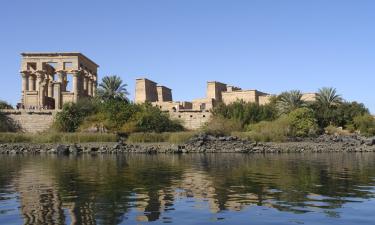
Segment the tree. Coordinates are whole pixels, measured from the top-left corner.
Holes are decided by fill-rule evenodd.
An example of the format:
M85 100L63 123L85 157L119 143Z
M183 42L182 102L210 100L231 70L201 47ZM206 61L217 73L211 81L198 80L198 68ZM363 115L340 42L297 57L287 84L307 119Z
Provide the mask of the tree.
M353 119L354 123L356 129L359 130L362 135L369 136L374 136L375 134L375 119L372 115L368 114L364 114L364 115L357 116Z
M6 102L2 100L0 100L0 109L13 109L13 107L9 104Z
M289 113L288 117L290 125L290 134L294 137L305 137L309 136L314 135L317 133L318 129L318 125L315 117L314 112L312 109L304 107L305 108L300 108L295 110L290 113Z
M324 87L320 89L319 89L316 100L311 106L314 110L316 114L320 128L324 128L330 125L339 125L339 111L337 110L340 105L341 105L343 100L339 94L338 96L336 89L334 88L330 88Z
M302 98L303 94L298 90L292 90L290 91L281 93L278 97L277 103L277 107L280 113L282 114L286 114L297 109L305 106L307 104L306 103Z
M126 88L128 84L123 84L122 80L119 76L115 75L111 75L113 76L107 76L103 77L102 81L99 85L99 87L97 91L97 96L102 99L105 100L113 99L122 100L128 102L130 101L127 97L129 94Z
M317 96L317 103L324 108L328 108L326 109L332 108L342 103L342 97L338 94L337 93L336 89L331 87L324 87L320 89L319 90Z

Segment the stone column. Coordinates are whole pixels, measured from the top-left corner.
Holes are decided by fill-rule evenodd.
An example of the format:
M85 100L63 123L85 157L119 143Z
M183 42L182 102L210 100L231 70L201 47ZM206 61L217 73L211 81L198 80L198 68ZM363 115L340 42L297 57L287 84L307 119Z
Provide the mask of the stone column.
M40 87L42 80L43 82L44 76L44 72L42 71L36 71L36 79L37 77L36 81L36 85L35 90L40 91Z
M88 95L88 81L89 77L88 79L88 75L89 74L85 73L83 75L83 93L84 95Z
M93 94L93 81L91 77L90 77L88 81L88 96L91 96L92 98Z
M50 75L47 76L48 79L46 83L47 83L47 96L51 98L53 98L53 86L54 76L50 74Z
M28 82L29 72L27 71L21 71L22 81L22 97L21 101L23 105L25 105L26 93L26 92L28 89Z
M35 91L35 75L31 74L29 76L29 82L28 80L29 89L28 87L29 91Z
M22 80L22 92L24 92L28 90L28 82L29 72L27 71L21 71L20 74L21 72Z
M61 95L61 82L55 82L57 81L53 82L54 92L55 106L55 110L57 110L62 108Z
M39 95L38 93L39 99L39 107L43 107L45 104L45 93L46 85L46 81L42 81L39 85Z
M79 86L79 80L81 71L75 70L77 71L72 71L73 73L73 79L72 83L73 82L72 86L73 86L72 90L74 94L73 98L73 102L77 102L79 97L79 91L80 93Z
M92 92L92 96L95 97L96 96L97 86L97 75L95 75L94 74L92 83L93 85Z

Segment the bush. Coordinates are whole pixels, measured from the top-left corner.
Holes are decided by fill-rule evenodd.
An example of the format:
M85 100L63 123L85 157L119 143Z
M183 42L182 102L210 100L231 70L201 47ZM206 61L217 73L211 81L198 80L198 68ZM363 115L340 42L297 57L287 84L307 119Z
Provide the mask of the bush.
M285 141L289 137L305 137L315 135L318 127L312 110L307 108L299 108L286 115L281 116L281 117L274 121L263 121L259 123L247 126L247 130L248 132L240 134L236 133L243 138L249 139L255 141L261 141L265 142L272 141Z
M317 122L315 118L314 112L311 109L307 108L300 108L295 110L288 114L288 118L290 127L290 134L288 135L295 137L303 137L312 136L317 134L318 128Z
M214 108L212 112L214 117L221 117L232 120L235 120L241 123L242 126L244 126L262 121L268 121L276 119L277 112L275 104L262 105L255 103L247 103L243 101L238 101L227 105L223 104L220 104Z
M364 114L366 115L357 116L353 119L355 128L360 131L361 134L367 136L374 136L375 134L375 119L372 115L368 114Z
M13 109L13 107L8 103L2 100L0 100L0 109Z
M156 132L158 133L163 132L167 132L182 131L183 129L182 125L178 121L170 119L168 114L162 112L159 108L152 106L148 104L144 104L140 106L139 105L140 109L130 120L137 132Z
M75 103L67 103L63 105L62 111L58 112L56 116L55 121L54 127L59 131L64 132L75 132L79 127L87 116L94 114L97 110L97 106L95 102L88 99L83 99Z
M281 116L280 118L274 121L263 121L259 123L251 125L247 127L248 132L244 133L241 134L241 138L245 138L254 141L260 141L265 142L274 141L279 142L284 141L288 138L290 131L290 122L288 117L286 116Z
M21 129L20 125L17 123L12 119L5 114L1 112L0 113L0 132L13 132L20 131Z
M208 134L216 136L225 136L229 135L233 132L242 130L242 126L241 122L238 121L233 119L227 119L223 117L219 116L213 116L207 124L203 127L203 131Z
M127 103L126 101L122 101L114 99L111 100L108 100L101 103L99 109L99 113L103 115L99 118L101 118L102 122L108 130L112 130L115 131L120 130L123 125L130 120L133 115L139 111L140 111L140 107L138 105Z

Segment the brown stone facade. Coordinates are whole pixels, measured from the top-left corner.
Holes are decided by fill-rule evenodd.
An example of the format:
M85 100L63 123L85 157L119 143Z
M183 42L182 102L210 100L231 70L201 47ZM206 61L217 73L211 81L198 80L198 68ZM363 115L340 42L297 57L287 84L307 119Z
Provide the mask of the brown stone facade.
M70 53L22 53L21 71L22 81L22 90L21 107L25 109L60 109L64 103L71 102L76 102L81 98L94 96L97 88L97 70L99 66L81 53L72 52ZM72 91L67 90L68 84L68 76L72 76Z
M243 90L237 87L216 81L211 81L207 82L206 97L192 100L191 102L187 101L173 101L172 95L172 91L170 88L160 85L153 81L144 78L136 79L135 103L140 103L149 102L153 105L170 114L171 118L180 120L185 127L186 128L192 130L200 128L203 125L208 122L211 116L211 110L219 103L229 104L239 100L247 102L253 102L259 104L267 104L271 95L255 90Z

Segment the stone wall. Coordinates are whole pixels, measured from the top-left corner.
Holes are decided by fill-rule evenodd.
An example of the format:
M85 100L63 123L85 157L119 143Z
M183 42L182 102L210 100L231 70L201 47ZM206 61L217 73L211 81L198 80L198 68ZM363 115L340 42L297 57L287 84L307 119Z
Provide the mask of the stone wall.
M180 120L185 128L189 130L196 130L200 128L206 123L208 122L212 114L208 111L179 111L175 112L169 112L171 118Z
M239 90L241 91L223 92L222 95L222 99L224 104L230 104L239 100L243 100L244 102L257 103L257 98L256 91L254 90L245 90L247 91Z
M210 99L214 99L219 102L222 101L222 94L220 93L227 91L227 85L223 83L215 81L211 81L213 82L207 82L207 89L206 98Z
M52 126L54 118L55 112L56 111L23 111L9 110L5 110L1 112L3 112L10 118L12 119L21 126L23 132L32 133L42 132L47 130Z
M172 95L172 91L171 89L164 86L162 86L158 85L157 87L158 101L161 102L173 101Z
M153 102L157 102L158 101L157 84L154 82L150 80L143 78L139 78L141 79L136 79L136 84L135 99L135 103Z

